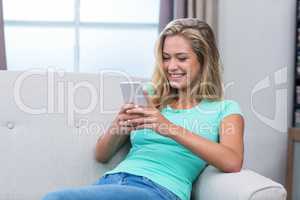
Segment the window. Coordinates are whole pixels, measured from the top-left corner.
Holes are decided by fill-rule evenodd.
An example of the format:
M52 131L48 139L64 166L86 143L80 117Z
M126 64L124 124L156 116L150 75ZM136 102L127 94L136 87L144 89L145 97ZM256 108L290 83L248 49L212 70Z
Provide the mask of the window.
M158 32L158 24L159 0L56 0L3 0L5 31L7 62L8 70L22 70L32 68L40 68L53 67L67 71L84 72L97 72L102 69L106 69L121 70L134 76L149 77L153 71L154 59L154 45Z

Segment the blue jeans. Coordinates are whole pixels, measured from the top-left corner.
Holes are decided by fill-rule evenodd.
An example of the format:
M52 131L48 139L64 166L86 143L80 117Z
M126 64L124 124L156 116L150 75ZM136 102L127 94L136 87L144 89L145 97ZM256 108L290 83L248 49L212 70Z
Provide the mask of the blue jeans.
M168 189L157 184L145 177L139 176L124 172L118 172L120 173L108 174L103 176L92 185L86 186L55 191L47 194L41 200L180 200L180 198Z

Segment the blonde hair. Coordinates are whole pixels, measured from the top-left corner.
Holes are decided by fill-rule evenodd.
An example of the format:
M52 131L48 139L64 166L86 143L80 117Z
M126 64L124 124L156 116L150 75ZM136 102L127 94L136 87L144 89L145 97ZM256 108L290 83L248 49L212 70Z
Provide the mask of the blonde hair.
M177 35L182 36L190 42L192 48L196 55L201 66L200 73L195 83L190 90L190 95L198 102L204 99L211 100L223 100L223 87L221 77L221 66L219 60L219 53L216 44L215 38L212 30L207 23L195 18L184 18L171 21L163 30L160 34L155 46L155 67L151 82L154 87L154 94L151 98L152 103L158 108L161 109L178 98L177 89L171 88L165 73L162 67L163 65L163 61L162 54L165 37Z

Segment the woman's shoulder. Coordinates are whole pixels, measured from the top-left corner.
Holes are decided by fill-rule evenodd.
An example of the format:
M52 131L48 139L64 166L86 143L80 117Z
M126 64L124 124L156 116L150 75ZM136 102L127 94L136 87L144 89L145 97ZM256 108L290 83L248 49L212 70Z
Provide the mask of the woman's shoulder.
M220 114L221 118L223 118L231 114L239 114L243 116L243 113L240 105L236 100L228 99L223 99L221 100L205 100L205 103L206 107L211 109L218 110L218 111Z
M215 106L223 107L224 109L224 107L233 106L239 106L239 104L236 100L228 99L224 99L220 100L204 100L208 105Z

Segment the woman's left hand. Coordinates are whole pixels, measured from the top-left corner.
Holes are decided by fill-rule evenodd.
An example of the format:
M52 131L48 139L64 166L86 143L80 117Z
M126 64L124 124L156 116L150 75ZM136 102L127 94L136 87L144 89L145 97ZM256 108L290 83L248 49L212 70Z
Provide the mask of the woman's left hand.
M136 114L141 115L141 117L126 121L135 127L135 129L142 129L147 128L152 129L162 135L167 135L168 130L171 125L171 122L164 117L160 112L159 109L155 108L151 103L146 92L144 94L148 101L148 105L147 107L137 106L134 108L127 110L128 115L129 114Z

